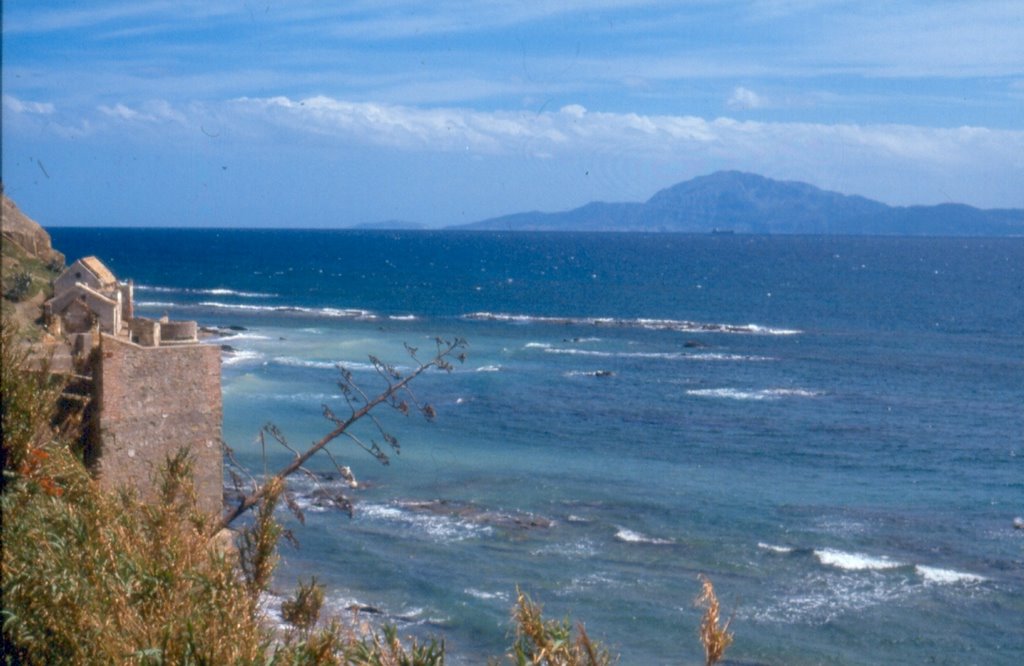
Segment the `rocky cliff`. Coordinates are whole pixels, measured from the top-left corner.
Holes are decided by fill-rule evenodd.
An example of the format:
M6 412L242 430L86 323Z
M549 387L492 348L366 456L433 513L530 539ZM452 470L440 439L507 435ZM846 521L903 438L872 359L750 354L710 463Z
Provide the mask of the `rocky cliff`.
M52 294L52 282L64 265L64 255L52 247L50 236L39 224L24 214L7 196L3 194L0 212L0 247L2 249L2 263L0 267L0 287L2 314L4 321L14 323L20 338L37 341L44 337L41 319L43 302Z
M39 224L24 214L5 193L2 197L2 212L0 212L0 227L5 242L13 242L27 254L38 259L45 264L63 266L65 258L63 254L53 249L50 236Z

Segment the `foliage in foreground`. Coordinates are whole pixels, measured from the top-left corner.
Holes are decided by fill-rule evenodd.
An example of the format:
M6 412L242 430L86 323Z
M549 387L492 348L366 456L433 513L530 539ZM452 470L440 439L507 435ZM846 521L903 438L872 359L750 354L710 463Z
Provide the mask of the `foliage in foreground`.
M517 590L517 601L513 611L513 623L515 627L515 639L510 657L516 666L608 666L615 661L609 652L599 644L590 639L581 623L576 625L575 630L569 620L546 620L543 616L541 606L534 602L521 590Z
M300 584L293 597L281 605L285 628L276 632L266 620L265 601L282 530L273 515L284 494L284 474L273 475L257 492L252 523L239 534L237 555L215 544L209 535L217 523L197 510L187 450L167 460L154 479L159 500L146 504L130 493L110 494L101 490L69 445L77 436L75 419L56 413L62 386L45 372L31 372L15 331L5 317L2 329L2 435L3 486L0 492L4 528L2 570L2 664L120 663L133 664L337 664L347 666L444 666L444 641L400 641L396 627L386 626L376 631L320 618L325 595L315 581ZM606 666L617 661L605 648L590 639L581 624L544 619L541 608L520 591L513 611L514 641L506 660L517 666ZM719 627L717 599L707 578L698 602L707 606L700 629L709 665L717 662L733 639L727 627Z
M301 587L282 609L288 627L276 633L266 620L264 602L275 560L280 528L272 516L284 486L278 478L264 490L251 526L241 532L237 556L210 540L211 519L198 511L187 450L167 460L154 479L159 499L146 504L129 492L113 494L102 491L69 446L76 434L71 427L54 428L62 385L44 372L32 372L13 325L5 317L2 324L2 454L4 482L0 499L4 528L2 570L2 662L8 664L117 663L140 664L330 664L396 666L433 666L443 664L444 644L402 644L393 628L359 635L351 628L318 620L324 593L313 583Z
M721 660L725 651L733 642L733 635L729 630L732 619L727 620L723 626L720 621L720 606L712 582L702 574L699 578L702 586L701 593L695 598L695 605L703 607L704 611L699 628L699 637L705 652L706 666L712 666Z
M4 530L2 572L4 661L8 663L158 663L162 661L221 663L255 659L269 642L252 612L254 599L237 581L232 561L212 547L204 532L206 519L195 510L188 459L184 453L169 461L160 474L160 501L147 506L128 493L117 495L102 492L69 447L67 434L53 428L59 388L46 374L29 372L11 326L4 322L2 356L4 486L1 498Z

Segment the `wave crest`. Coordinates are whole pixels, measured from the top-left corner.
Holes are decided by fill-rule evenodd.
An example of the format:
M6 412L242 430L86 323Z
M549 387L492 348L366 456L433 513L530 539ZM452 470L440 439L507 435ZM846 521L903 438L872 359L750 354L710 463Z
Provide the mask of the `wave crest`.
M686 391L687 395L698 397L704 397L751 401L776 400L789 397L808 398L820 397L822 393L814 390L794 388L776 388L756 390L746 390L730 388L718 388L714 389L693 389Z
M484 311L464 314L463 319L479 321L488 321L530 324L536 323L543 324L628 328L638 328L650 330L666 330L682 332L704 332L767 335L795 335L803 332L799 330L770 327L757 324L731 324L668 319L626 318L602 317L559 317L526 315L503 313L494 313Z

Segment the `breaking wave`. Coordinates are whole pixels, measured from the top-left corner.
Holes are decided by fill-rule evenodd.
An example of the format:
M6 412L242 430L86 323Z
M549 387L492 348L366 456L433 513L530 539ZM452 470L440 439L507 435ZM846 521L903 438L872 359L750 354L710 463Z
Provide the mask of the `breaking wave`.
M446 515L409 510L399 505L367 503L358 505L356 512L356 519L388 524L404 528L414 535L433 541L445 543L475 538L492 533L492 527Z
M626 528L619 527L614 537L618 541L626 543L648 544L655 545L670 545L675 543L675 540L652 537L643 534Z
M864 554L825 548L813 550L814 556L824 565L831 566L848 571L882 570L902 568L908 564L882 556L872 556Z
M985 577L975 574L948 569L939 568L920 565L916 565L915 570L925 581L926 583L939 584L979 583L987 580Z
M665 330L683 332L705 332L768 335L790 335L801 334L801 330L769 327L756 324L738 324L698 322L685 320L663 319L596 317L553 317L484 312L463 314L462 318L469 320L503 322L527 324L546 324L588 326L618 328L637 328L651 330Z
M754 401L775 400L789 397L810 398L822 396L822 392L805 389L777 388L757 390L745 390L729 388L719 388L715 389L694 389L686 391L687 395L698 397L720 398L736 400Z
M319 316L334 318L369 320L378 319L377 315L367 310L347 308L332 308L328 307L318 308L284 305L280 306L225 303L214 301L204 301L194 305L202 307L243 311L280 313ZM187 303L178 307L188 307Z
M527 347L541 348L545 353L564 355L573 355L600 358L612 358L697 361L770 361L775 359L763 356L715 353L705 353L695 354L680 352L615 352L579 349L573 348L558 348L550 346L541 346L537 343L530 343Z
M279 295L272 293L242 291L225 288L196 289L188 288L142 285L135 285L134 289L138 291L164 293L177 293L192 294L215 295L225 295L243 298L275 298Z
M248 350L239 350L232 352L226 352L222 353L222 365L235 365L250 362L258 362L263 360L264 356L259 352Z
M790 554L796 550L791 547L781 546L770 544L763 542L758 542L758 548L774 553L783 554Z
M978 583L988 580L983 576L967 572L918 564L913 564L894 559L884 555L872 555L829 548L808 550L822 565L849 572L859 572L882 571L902 569L912 569L924 582L932 584L947 584ZM773 552L786 554L803 552L798 549L759 543L760 548Z
M165 308L172 307L179 307L179 304L171 302L157 301L136 301L135 306L138 307L161 307Z

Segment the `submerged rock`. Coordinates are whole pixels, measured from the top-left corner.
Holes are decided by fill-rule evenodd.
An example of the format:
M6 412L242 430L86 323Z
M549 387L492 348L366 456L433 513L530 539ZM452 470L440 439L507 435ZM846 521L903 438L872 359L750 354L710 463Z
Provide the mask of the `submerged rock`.
M555 522L545 517L519 511L505 512L488 510L470 503L459 502L441 499L426 501L411 501L399 503L404 509L454 517L473 523L507 529L544 529L551 528Z

